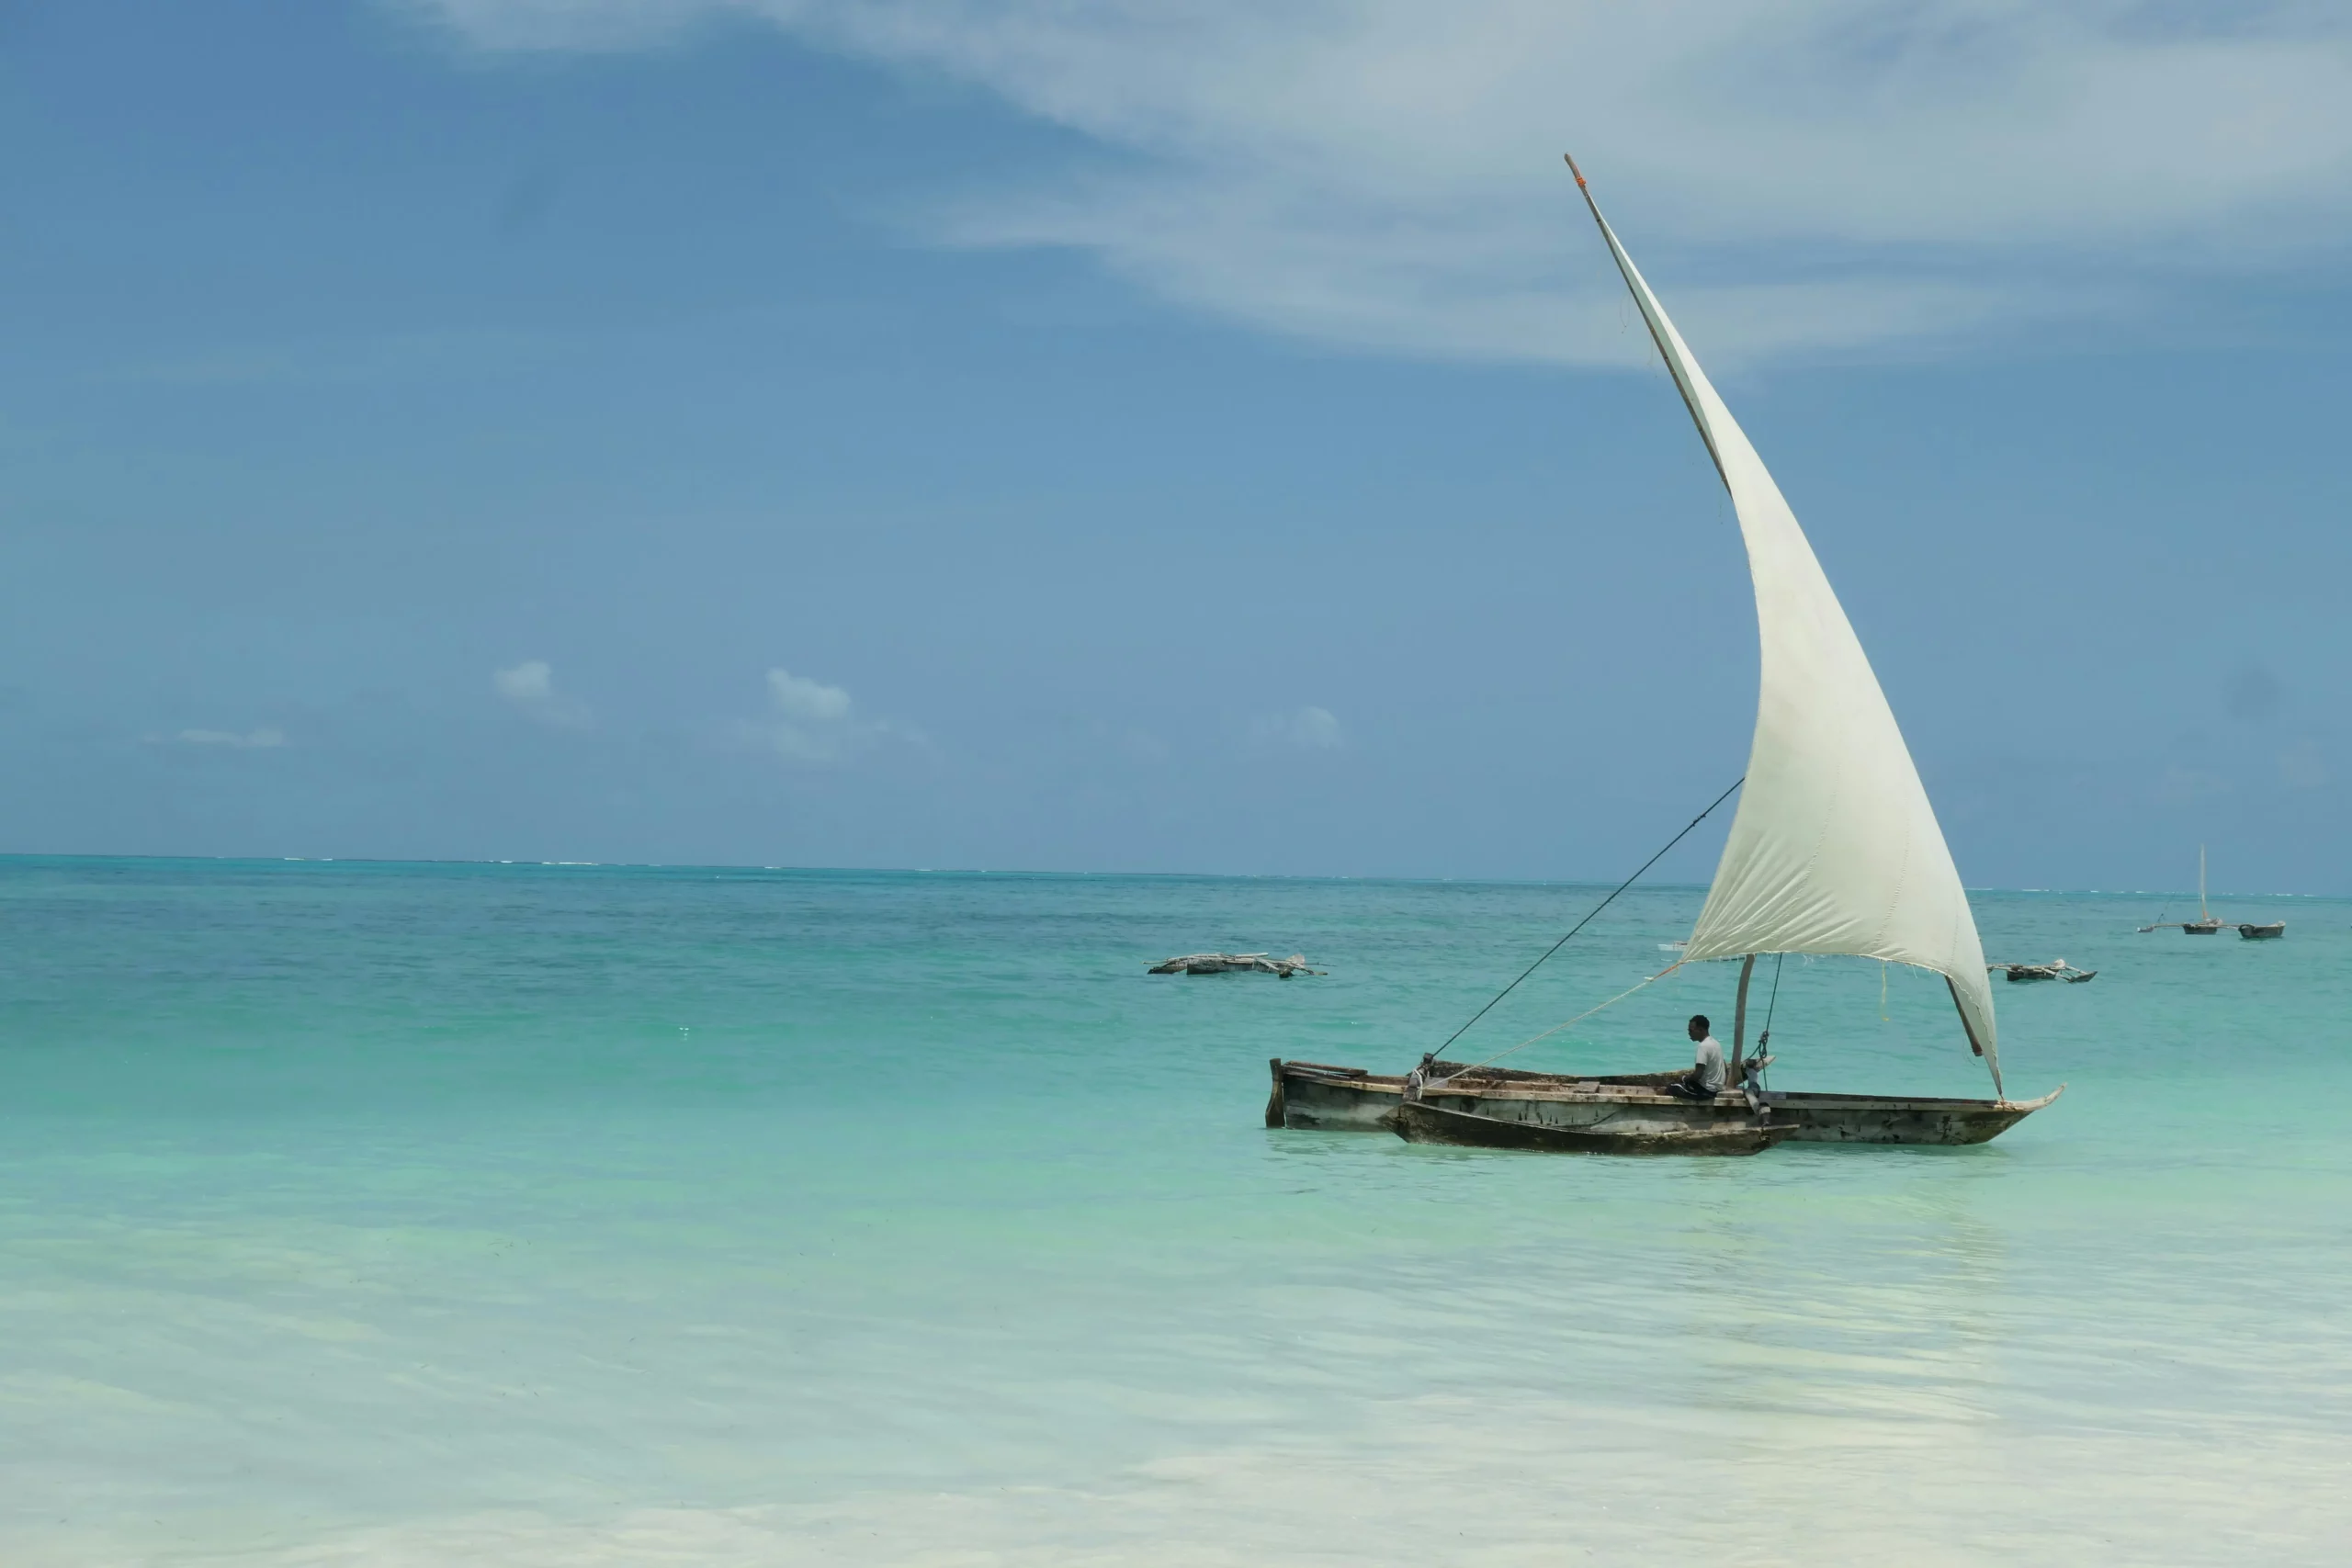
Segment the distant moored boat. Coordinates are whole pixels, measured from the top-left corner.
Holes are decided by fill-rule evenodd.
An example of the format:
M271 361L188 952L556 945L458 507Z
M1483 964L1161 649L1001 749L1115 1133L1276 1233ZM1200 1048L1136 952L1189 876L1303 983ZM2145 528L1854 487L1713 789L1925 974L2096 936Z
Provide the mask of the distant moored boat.
M1990 966L2006 970L2007 979L2013 983L2061 979L2073 984L2086 983L2095 978L2098 971L2079 969L2069 964L2063 957L2053 963L2045 964L2016 964Z
M2225 929L2226 923L2212 914L2207 903L2207 888L2206 847L2199 845L2199 897L2200 914L2199 920L2179 923L2179 929L2185 935L2213 935ZM2274 929L2240 927L2242 934L2275 936L2283 933L2283 921ZM2162 929L2166 925L2160 913L2158 922L2140 928L2143 932Z

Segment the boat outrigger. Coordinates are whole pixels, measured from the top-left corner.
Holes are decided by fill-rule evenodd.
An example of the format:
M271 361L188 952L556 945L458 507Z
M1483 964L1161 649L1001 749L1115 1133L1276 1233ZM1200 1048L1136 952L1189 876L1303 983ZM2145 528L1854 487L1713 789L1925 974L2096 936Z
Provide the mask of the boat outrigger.
M2007 981L2014 983L2062 980L2074 984L2086 983L2096 978L2098 971L2080 969L2071 965L2062 957L2050 964L2013 964L1991 965L1992 969L2005 972Z
M1795 1129L1788 1124L1769 1125L1746 1118L1722 1118L1713 1125L1639 1129L1613 1122L1586 1126L1555 1124L1530 1112L1544 1102L1530 1097L1498 1100L1495 1109L1507 1114L1490 1114L1447 1108L1427 1100L1404 1101L1396 1111L1396 1130L1410 1142L1553 1152L1638 1155L1753 1155L1787 1139Z
M1199 953L1171 957L1148 968L1150 975L1183 974L1196 976L1245 972L1271 973L1286 981L1295 975L1322 976L1328 972L1310 967L1302 955L1295 953L1285 959L1273 959L1265 953Z
M1599 209L1573 158L1568 166L1728 493L1746 545L1757 603L1761 652L1758 709L1742 796L1702 914L1672 969L1712 960L1741 959L1727 1087L1709 1100L1666 1091L1678 1072L1599 1077L1520 1071L1429 1057L1406 1076L1274 1059L1269 1126L1392 1131L1412 1141L1617 1153L1752 1153L1781 1141L1965 1145L1987 1141L2058 1096L2013 1102L2003 1092L1987 966L1964 891L1921 781L1868 659L1786 500ZM1753 1059L1745 1055L1747 998L1758 955L1853 955L1928 969L1945 979L1969 1046L1992 1074L1995 1100L1773 1092L1763 1087L1770 1020Z

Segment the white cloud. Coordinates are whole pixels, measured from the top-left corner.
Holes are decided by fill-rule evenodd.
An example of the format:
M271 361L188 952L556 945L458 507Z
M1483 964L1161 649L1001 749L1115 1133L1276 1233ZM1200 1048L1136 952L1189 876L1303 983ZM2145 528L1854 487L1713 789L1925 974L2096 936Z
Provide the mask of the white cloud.
M1640 360L1647 353L1557 161L1573 149L1703 355L1717 362L1826 346L1955 337L1986 326L2133 310L2202 277L2313 259L2352 233L2352 9L2305 0L2163 6L2147 0L1344 0L1290 6L1218 0L1181 6L1028 0L408 0L486 50L605 50L655 45L716 17L762 17L829 50L972 84L1089 141L1103 157L1037 169L1013 186L967 189L929 220L953 243L1074 245L1173 299L1290 333L1418 353L1591 362Z
M539 722L559 728L586 728L593 721L586 705L559 693L553 683L551 667L547 661L533 660L492 672L492 685L496 694L514 708Z
M198 747L245 750L267 750L286 747L289 743L282 729L265 727L243 732L204 728L187 728L168 736L150 736L150 742L186 745Z
M815 724L826 724L849 719L853 704L846 691L806 677L796 676L782 668L769 670L766 678L773 704L779 713L796 720Z
M551 667L544 660L530 660L493 673L493 684L499 694L514 703L526 704L548 701L552 698Z
M1335 716L1321 706L1306 705L1291 713L1261 716L1253 723L1253 732L1260 738L1306 750L1336 750L1345 742L1341 727Z
M841 763L881 740L894 739L918 746L928 744L921 733L886 720L864 720L855 716L854 700L844 689L776 667L765 674L771 715L737 725L738 739L794 762L820 765Z

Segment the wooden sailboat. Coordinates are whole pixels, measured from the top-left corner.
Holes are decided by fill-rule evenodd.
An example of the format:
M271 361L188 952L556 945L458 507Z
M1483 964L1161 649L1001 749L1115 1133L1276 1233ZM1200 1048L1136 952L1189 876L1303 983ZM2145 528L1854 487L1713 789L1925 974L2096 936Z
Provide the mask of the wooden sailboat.
M1627 1153L1673 1152L1668 1147L1640 1148L1634 1143L1666 1132L1762 1126L1783 1129L1791 1141L1888 1145L1966 1145L1986 1142L2057 1098L2059 1091L2030 1100L1770 1091L1763 1100L1769 1117L1758 1118L1742 1093L1727 1091L1704 1106L1668 1094L1663 1086L1682 1072L1586 1076L1520 1071L1438 1060L1419 1102L1498 1119L1533 1118L1556 1126L1611 1131ZM1264 1114L1268 1127L1338 1132L1398 1132L1408 1076L1276 1058L1270 1062L1272 1082Z
M2207 863L2206 847L2200 843L2199 889L2200 917L2198 921L2182 923L2181 928L2184 934L2199 935L2212 935L2223 929L2223 922L2211 914L2207 905Z
M1760 1130L1801 1141L1951 1144L1984 1142L2057 1096L2013 1102L2002 1091L1992 993L1972 912L1927 795L1868 660L1786 500L1600 210L1581 173L1569 161L1578 186L1729 494L1749 558L1761 644L1759 703L1744 792L1704 907L1684 949L1682 963L1741 958L1728 1087L1710 1103L1663 1092L1671 1073L1589 1077L1430 1062L1409 1077L1275 1060L1270 1125L1386 1128L1416 1140L1464 1142L1487 1134L1500 1146L1528 1146L1523 1130L1498 1135L1491 1124L1540 1125L1587 1134L1589 1148L1694 1147L1707 1136L1727 1145ZM1996 1098L1989 1100L1763 1092L1744 1059L1747 1002L1757 955L1853 955L1926 968L1945 979L1968 1044L1990 1070ZM1403 1111L1414 1102L1450 1117Z

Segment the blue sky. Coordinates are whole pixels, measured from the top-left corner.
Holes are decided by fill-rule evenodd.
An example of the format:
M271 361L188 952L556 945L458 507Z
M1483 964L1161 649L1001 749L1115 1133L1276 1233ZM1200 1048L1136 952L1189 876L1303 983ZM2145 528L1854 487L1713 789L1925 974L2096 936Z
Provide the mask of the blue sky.
M2352 24L2312 6L1874 5L1100 6L667 0L256 0L198 8L18 0L0 21L0 850L1555 877L1627 870L1740 771L1755 693L1753 618L1729 509L1557 161L1577 150L1618 226L1781 479L1873 658L1972 885L2174 887L2208 841L2221 887L2352 893L2348 500L2338 428L2352 386ZM1713 845L1694 842L1665 873L1702 881Z

